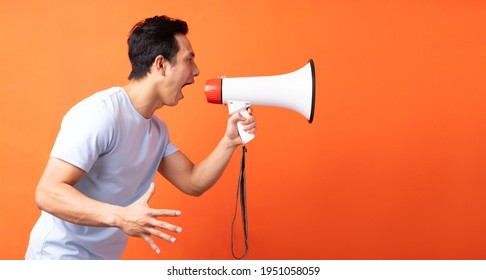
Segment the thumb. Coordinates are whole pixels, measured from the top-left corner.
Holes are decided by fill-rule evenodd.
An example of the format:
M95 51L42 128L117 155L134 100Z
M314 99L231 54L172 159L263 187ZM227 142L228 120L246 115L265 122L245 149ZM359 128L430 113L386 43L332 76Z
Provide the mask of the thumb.
M229 122L234 123L232 124L236 124L239 121L241 121L245 120L244 116L239 113L240 112L236 112L229 118Z

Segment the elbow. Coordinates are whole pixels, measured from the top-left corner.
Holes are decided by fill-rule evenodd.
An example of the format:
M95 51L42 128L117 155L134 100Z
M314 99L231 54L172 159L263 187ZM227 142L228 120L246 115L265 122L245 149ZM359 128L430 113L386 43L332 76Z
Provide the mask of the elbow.
M44 198L43 200L44 195L43 195L42 191L39 190L39 188L37 188L35 194L35 201L36 205L39 210L45 210L44 205Z
M35 196L35 201L36 205L39 210L45 211L48 209L46 208L48 195L45 191L41 184L39 184L36 189Z
M198 197L202 196L205 192L206 191L202 191L196 188L191 188L190 190L185 193L187 194L194 197Z
M212 185L200 184L198 183L193 181L193 183L192 181L187 189L186 187L186 193L191 196L195 197L199 197L203 195L211 186Z
M200 197L205 193L197 192L193 192L188 195L190 195L194 197Z

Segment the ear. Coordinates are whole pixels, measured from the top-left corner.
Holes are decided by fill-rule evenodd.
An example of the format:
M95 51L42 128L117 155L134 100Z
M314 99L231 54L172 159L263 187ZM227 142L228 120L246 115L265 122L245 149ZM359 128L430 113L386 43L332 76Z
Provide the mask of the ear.
M163 75L165 75L165 72L167 68L169 62L161 55L159 55L155 58L154 62L153 66L154 66L158 73L160 73Z

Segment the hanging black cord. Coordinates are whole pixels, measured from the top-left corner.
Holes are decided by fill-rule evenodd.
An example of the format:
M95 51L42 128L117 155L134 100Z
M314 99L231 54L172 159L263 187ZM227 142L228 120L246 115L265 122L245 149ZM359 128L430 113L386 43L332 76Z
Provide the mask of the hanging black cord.
M236 198L236 202L235 211L232 223L231 238L231 245L232 253L233 257L237 259L241 259L245 257L248 252L248 227L246 205L246 189L245 166L245 154L247 150L244 144L242 147L242 155L240 168L240 172L238 180L238 184ZM234 248L234 234L235 222L238 210L238 197L240 198L241 210L243 228L244 236L245 250L240 256L236 256Z

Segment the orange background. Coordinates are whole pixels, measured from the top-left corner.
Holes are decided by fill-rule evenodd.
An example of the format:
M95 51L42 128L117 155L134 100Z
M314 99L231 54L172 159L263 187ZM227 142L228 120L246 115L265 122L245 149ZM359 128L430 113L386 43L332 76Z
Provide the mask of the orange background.
M224 132L228 113L226 107L206 103L204 93L205 80L222 75L232 77L282 74L296 70L313 58L316 66L317 94L314 123L310 125L297 113L280 108L254 107L258 125L257 137L248 145L247 164L250 259L486 259L486 4L482 1L312 1L308 0L240 1L12 1L0 0L0 259L23 259L31 228L40 214L34 203L34 190L47 161L63 115L72 105L95 92L112 86L125 84L130 70L126 42L129 29L141 19L162 13L186 20L190 28L189 34L201 73L195 84L184 89L185 99L175 108L164 108L157 113L166 120L173 140L196 163L210 152ZM231 259L230 232L235 203L235 192L241 151L237 150L226 172L214 188L198 199L180 193L158 175L155 180L157 191L151 202L152 207L181 209L184 216L171 220L185 229L174 245L158 241L163 253L157 255L141 240L131 238L123 259ZM239 230L237 244L243 243Z

